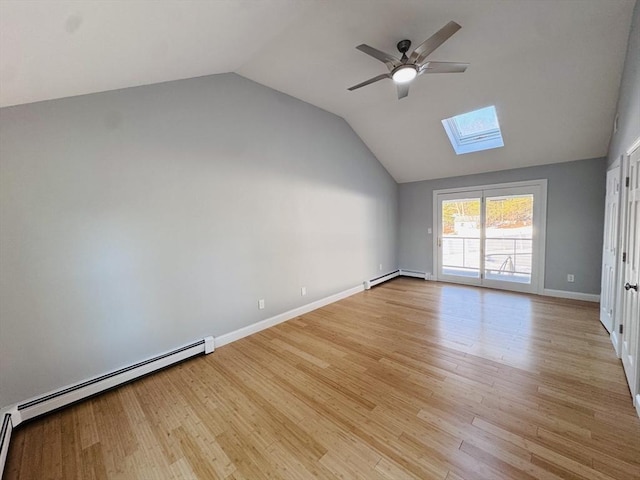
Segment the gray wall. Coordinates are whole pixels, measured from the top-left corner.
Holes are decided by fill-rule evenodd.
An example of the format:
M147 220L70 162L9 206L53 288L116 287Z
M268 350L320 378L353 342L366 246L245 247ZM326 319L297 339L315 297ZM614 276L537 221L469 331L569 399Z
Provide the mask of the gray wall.
M397 185L342 118L233 74L226 74L1 109L0 113L0 407L131 363L209 335L219 335L354 286L381 273L396 269ZM266 299L266 310L257 310L257 299ZM307 286L307 297L300 297L300 286Z
M640 2L636 2L633 15L625 63L620 87L617 110L618 118L618 130L613 135L609 146L608 157L608 164L610 165L622 156L632 144L640 135Z
M605 177L606 161L601 158L549 165L508 170L490 173L401 184L399 192L399 268L433 272L432 245L433 235L428 235L427 229L433 226L433 190L539 179L548 179L545 277L544 288L594 294L600 294L600 278L604 215ZM567 283L566 278L567 273L575 274L575 283Z

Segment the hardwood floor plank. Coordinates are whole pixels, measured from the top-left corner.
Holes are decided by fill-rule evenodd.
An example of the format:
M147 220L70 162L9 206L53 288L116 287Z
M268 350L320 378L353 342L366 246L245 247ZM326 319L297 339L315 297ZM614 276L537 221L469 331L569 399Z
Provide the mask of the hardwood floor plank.
M220 348L212 355L195 358L17 428L14 432L4 474L5 480L28 479L226 479L230 480L332 478L379 480L427 479L448 480L613 480L640 479L640 422L633 408L621 365L600 322L597 304L399 278Z
M83 470L82 474L84 479L89 480L106 480L111 476L113 477L116 472L112 470L112 471L108 473L105 464L102 450L99 444L92 444L92 445L82 450L82 464Z
M24 435L17 435L18 430L15 430L12 436L10 444L10 448L7 455L3 477L18 479L21 475L21 466L25 443L28 437Z
M44 472L44 466L43 457L45 454L46 445L40 439L44 438L44 421L33 424L33 434L25 439L20 460L20 469L16 471L21 478L38 478L42 476L40 472Z
M51 478L53 479L62 477L62 438L60 422L60 417L51 416L44 419L44 427L43 436L48 439L48 454L43 456L43 463L42 467L46 475L43 480Z
M511 478L516 478L522 480L542 479L547 480L560 480L561 477L539 470L533 471L535 467L530 461L526 461L510 455L506 452L502 452L494 448L492 444L485 443L477 439L463 442L460 448L463 452L467 453L481 462L494 467L495 469L507 474Z
M75 411L72 407L58 413L59 417L61 431L62 451L62 476L59 478L68 479L82 478L81 474L82 464L82 446L80 438L80 431L75 422ZM10 446L10 452L13 448L13 439Z
M514 444L526 449L535 455L577 474L583 475L587 475L591 478L599 480L611 480L611 476L595 471L589 467L582 464L563 455L559 452L543 446L533 441L505 430L477 417L472 423L480 428Z

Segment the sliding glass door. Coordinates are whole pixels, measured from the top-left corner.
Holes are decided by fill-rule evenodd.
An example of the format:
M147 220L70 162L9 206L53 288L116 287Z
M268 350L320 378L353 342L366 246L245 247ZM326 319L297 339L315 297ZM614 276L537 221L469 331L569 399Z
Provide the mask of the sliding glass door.
M438 280L537 293L541 286L540 275L543 268L543 244L541 240L544 232L544 185L533 183L526 185L511 185L486 187L473 190L435 192L437 228L437 244L434 250L436 261L436 275Z
M439 198L440 224L441 233L438 239L441 256L439 279L446 281L455 281L459 278L466 283L475 284L480 284L481 274L481 216L482 191L470 191L465 193L444 194Z

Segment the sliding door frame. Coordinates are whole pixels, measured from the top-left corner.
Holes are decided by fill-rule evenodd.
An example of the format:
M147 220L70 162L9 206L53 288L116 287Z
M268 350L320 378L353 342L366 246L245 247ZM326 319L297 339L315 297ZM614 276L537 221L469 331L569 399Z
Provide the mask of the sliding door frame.
M534 224L533 239L538 258L534 260L537 273L535 280L532 274L532 283L530 293L543 294L544 288L546 233L547 193L547 179L538 179L534 180L484 185L475 185L453 188L433 190L433 212L432 259L432 279L437 281L439 273L438 266L440 262L438 242L441 234L438 222L439 215L438 208L438 195L449 194L464 194L473 191L483 191L505 189L521 187L537 187L540 193L539 204L537 212L540 216L538 222L539 228ZM503 288L497 285L492 285L488 288ZM519 289L506 287L505 289L517 291ZM484 200L480 209L484 210Z

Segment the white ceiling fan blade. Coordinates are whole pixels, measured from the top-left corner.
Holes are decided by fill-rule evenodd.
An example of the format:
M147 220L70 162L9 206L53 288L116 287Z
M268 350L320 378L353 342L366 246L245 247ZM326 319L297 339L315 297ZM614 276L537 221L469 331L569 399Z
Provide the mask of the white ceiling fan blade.
M419 69L418 74L419 75L431 73L461 73L465 72L470 63L444 62L427 62Z
M376 82L387 78L391 78L391 75L387 73L388 74L382 74L367 80L361 83L348 88L349 92L354 90L365 86Z
M441 45L460 29L463 28L455 22L451 21L450 22L424 42L417 47L411 54L409 60L410 62L419 64L423 62L425 58Z
M401 64L401 61L395 57L391 55L376 49L370 46L365 44L361 44L355 48L359 50L386 64L390 70L397 66Z
M397 83L398 100L399 99L401 99L407 96L408 96L409 90L410 82L406 82L408 83Z

